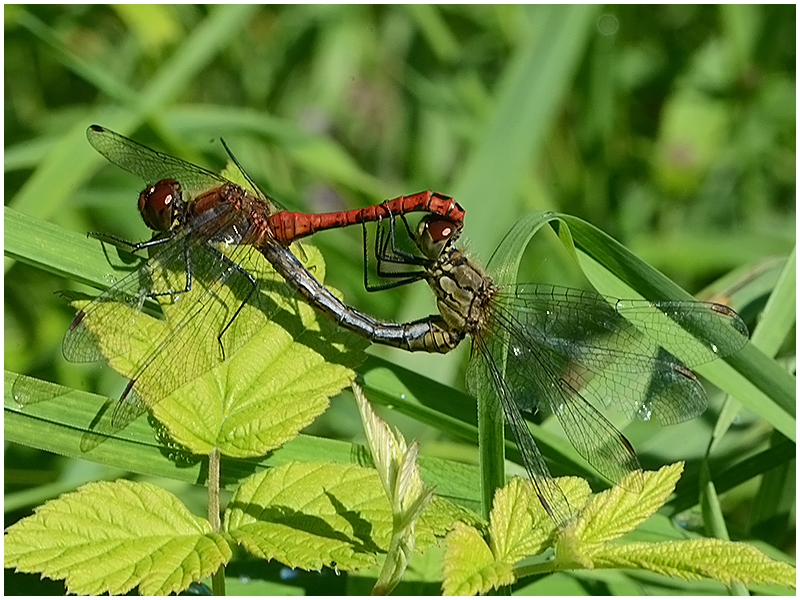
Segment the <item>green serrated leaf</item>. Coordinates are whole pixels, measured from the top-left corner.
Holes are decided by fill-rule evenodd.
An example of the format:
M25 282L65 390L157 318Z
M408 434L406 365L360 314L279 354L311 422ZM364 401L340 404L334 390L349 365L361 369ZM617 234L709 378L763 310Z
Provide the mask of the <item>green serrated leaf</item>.
M636 543L607 546L593 556L595 568L641 568L665 575L691 580L709 577L731 585L735 582L748 583L776 584L796 588L796 568L789 564L773 560L749 544L715 539L699 539L680 541L667 541L656 544Z
M24 572L38 572L51 579L64 579L70 593L83 595L108 593L113 595L125 593L137 586L142 595L162 595L183 590L192 582L210 575L231 558L231 550L222 536L213 532L208 522L191 514L172 494L152 484L120 481L92 483L39 507L33 515L9 527L4 538L5 567Z
M354 383L352 387L359 409L372 456L392 510L392 538L386 558L372 593L376 595L388 595L400 581L412 556L415 545L415 524L433 496L433 488L424 486L416 460L420 444L415 440L408 446L399 430L393 433L385 422L375 413L360 387Z
M673 489L682 472L683 462L664 467L656 472L633 472L612 488L596 495L588 502L578 517L560 532L556 539L556 563L562 568L573 568L578 567L595 568L594 552L609 542L631 531L661 507Z
M444 575L444 590L446 594L470 595L487 591L516 582L514 564L527 557L540 554L552 544L556 526L539 501L529 480L514 478L506 486L496 491L490 516L488 543L477 529L458 524L447 536ZM571 506L578 507L585 503L590 491L586 481L576 477L564 477L555 480L565 493Z
M516 580L513 570L513 566L503 561L497 561L479 531L462 523L456 523L445 539L446 548L443 571L443 591L445 595L467 595L484 594L494 588L511 584Z
M683 471L683 463L679 462L664 467L655 472L633 472L612 488L597 494L589 501L572 527L572 534L588 546L604 543L622 536L650 517L661 507L672 492Z
M496 493L490 517L490 544L497 559L513 564L526 557L540 554L550 546L557 528L536 495L530 480L515 478ZM577 508L585 505L591 491L586 481L576 477L562 477L555 480L566 496L570 505Z
M598 494L589 502L576 521L559 534L556 545L556 562L560 568L639 568L665 575L681 577L685 579L713 578L730 585L734 582L749 583L765 583L794 586L795 570L791 565L772 560L753 546L716 539L669 541L654 543L609 544L608 542L630 531L641 522L648 518L667 500L682 472L683 462L662 467L658 472L646 472L641 475L641 492L628 491L635 473L612 489Z
M358 384L353 384L352 388L361 416L369 448L378 473L384 486L387 496L394 506L395 510L399 512L403 498L397 495L397 484L404 454L409 449L400 431L392 432L384 420L375 413ZM418 490L422 488L422 483L417 471L416 482Z
M447 536L443 588L446 594L466 594L485 593L494 588L515 582L518 577L558 570L612 568L638 568L686 579L713 578L730 584L735 581L794 586L795 569L791 565L771 560L757 549L746 544L707 539L674 542L613 544L607 542L626 533L657 510L670 494L682 471L683 463L675 463L658 471L632 475L610 490L598 494L589 501L573 522L555 534L555 560L514 568L514 563L541 552L553 541L552 523L546 516L526 480L514 480L496 494L492 511L488 543L477 529L457 524ZM576 478L557 479L573 505L574 496L582 490L588 495L588 483ZM637 493L629 490L635 482L641 488Z
M240 249L236 261L259 280L259 291L250 297L221 339L228 357L224 362L217 335L229 323L231 314L242 304L242 298L225 284L211 293L196 283L187 293L159 295L162 320L128 305L108 303L101 326L93 330L102 353L109 358L109 365L127 377L133 377L139 365L157 348L158 368L152 368L139 375L134 389L176 443L197 454L206 454L218 447L223 455L242 458L261 455L292 438L328 407L328 398L347 386L356 374L350 368L361 362L366 342L336 327L296 296L258 253ZM324 264L318 251L305 245L301 251L309 261L307 267L321 279L324 275ZM169 273L177 280L165 288L180 289L186 279L184 273ZM187 381L176 388L171 383L177 370ZM201 316L194 318L187 308L198 306L203 305ZM94 327L97 321L86 317L87 327Z
M490 516L490 542L492 553L496 558L512 565L526 556L538 554L544 550L544 544L553 536L554 528L552 520L537 501L538 506L532 505L531 500L535 495L529 483L515 477L503 488L496 492Z
M253 475L236 492L225 515L224 530L250 553L268 560L275 559L284 564L308 570L319 570L323 565L334 566L340 570L350 570L374 565L376 553L387 551L392 535L392 513L381 482L375 470L361 467L320 462L292 463ZM441 499L431 503L415 525L417 548L421 550L435 542L436 536L442 536L453 521L466 516L463 510Z
M353 383L352 388L359 408L372 457L388 498L398 519L398 523L403 523L404 527L412 524L422 511L430 498L430 493L425 489L416 460L419 452L419 444L415 441L408 445L399 430L392 432L384 420L375 413L360 387Z

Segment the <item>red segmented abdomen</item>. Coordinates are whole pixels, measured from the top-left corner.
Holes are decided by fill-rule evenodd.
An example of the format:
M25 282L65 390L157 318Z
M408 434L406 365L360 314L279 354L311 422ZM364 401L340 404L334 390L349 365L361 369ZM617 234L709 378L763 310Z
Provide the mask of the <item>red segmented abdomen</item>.
M447 217L459 227L462 223L465 212L453 198L431 191L425 191L409 196L403 196L374 205L358 209L318 214L313 214L285 211L280 211L270 216L269 223L275 239L287 246L296 240L322 230L337 228L367 222L373 222L389 216L414 212L425 211Z

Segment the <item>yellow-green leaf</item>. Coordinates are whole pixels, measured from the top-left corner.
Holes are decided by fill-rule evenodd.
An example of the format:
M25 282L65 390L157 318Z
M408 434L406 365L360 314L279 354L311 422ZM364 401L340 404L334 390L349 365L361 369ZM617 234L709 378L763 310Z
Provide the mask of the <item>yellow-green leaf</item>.
M268 560L275 559L288 566L311 570L319 570L323 565L334 566L341 571L375 565L375 553L387 551L392 535L392 513L381 481L374 469L331 463L292 463L254 475L241 486L234 496L225 515L224 529L250 553ZM455 520L466 516L463 510L442 499L434 499L415 524L417 548L421 550L435 542L437 536L443 536L448 526Z
M485 593L492 589L516 582L514 564L527 557L540 554L551 546L556 532L555 525L540 503L529 480L514 478L504 488L497 490L494 496L488 531L488 543L477 529L460 524L447 535L444 574L444 589L446 594L466 594ZM571 506L583 506L590 492L588 484L580 478L566 477L555 480L566 495Z
M735 582L747 583L776 584L796 588L796 568L789 564L773 560L749 544L715 539L698 539L694 540L668 541L656 544L636 543L605 546L592 557L596 568L639 568L670 576L693 580L705 577L716 579L730 585Z
M128 377L137 376L134 392L166 428L174 441L195 454L207 454L216 447L226 456L249 457L262 455L293 437L328 407L328 398L347 386L355 375L351 368L361 362L366 342L319 315L282 281L261 255L247 247L231 248L235 262L258 280L257 290L235 269L224 286L216 284L217 265L207 265L215 259L207 252L197 249L191 263L196 270L190 291L178 294L172 292L157 296L164 318L155 318L133 305L107 301L84 319L96 338L98 347L114 369ZM185 286L186 274L163 269L156 271L159 289L175 290ZM308 260L307 265L320 280L324 277L324 264L318 251L307 245L296 251ZM145 371L137 374L137 367L157 350L155 361ZM224 330L221 343L217 335ZM180 272L182 264L172 267ZM234 321L232 316L241 307Z
M488 545L478 530L462 523L457 523L447 536L445 540L446 547L443 571L444 578L443 591L445 595L468 595L483 594L495 588L512 583L516 580L512 565L504 561L495 559Z
M5 567L24 572L37 572L50 579L64 579L69 593L81 595L123 594L137 586L142 595L163 595L184 590L192 582L210 575L231 558L231 550L222 536L213 532L208 522L191 514L172 494L151 484L121 481L92 483L39 507L34 514L9 527L4 538Z
M655 471L637 472L630 473L626 478L610 489L597 494L590 500L574 524L574 535L587 545L603 543L618 538L632 530L651 516L664 504L673 490L683 471L683 462L678 462Z

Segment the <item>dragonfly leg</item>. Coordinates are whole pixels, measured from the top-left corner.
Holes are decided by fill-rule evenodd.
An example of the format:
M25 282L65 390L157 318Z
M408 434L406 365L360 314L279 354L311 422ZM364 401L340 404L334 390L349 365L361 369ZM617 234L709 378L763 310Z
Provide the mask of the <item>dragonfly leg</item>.
M244 269L237 263L215 248L209 246L208 249L212 251L221 261L227 265L229 271L233 270L237 271L245 277L249 284L249 290L240 304L232 316L227 322L218 335L217 340L220 347L221 355L223 361L226 359L224 346L222 338L255 292L257 288L257 281L248 271Z
M405 263L406 262L398 259L391 260L391 257L387 259L386 252L387 241L384 240L383 235L376 233L375 252L377 262L377 266L376 270L379 277L388 278L394 277L400 280L378 285L369 283L369 262L367 249L368 245L368 236L366 224L362 222L363 238L364 280L365 289L370 292L379 291L401 286L424 278L426 271L408 272L392 272L383 270L382 265L384 261Z
M167 237L159 237L157 236L150 240L143 242L134 243L117 236L112 235L99 232L88 232L86 236L95 238L101 241L107 241L120 246L126 247L133 253L137 252L141 250L163 244L170 241L171 238Z
M160 296L174 296L187 293L191 290L192 282L192 274L190 249L187 238L184 242L183 254L184 252L184 266L185 286L180 290L175 291L171 289L164 292L155 292L151 291L146 294L146 297L154 298Z

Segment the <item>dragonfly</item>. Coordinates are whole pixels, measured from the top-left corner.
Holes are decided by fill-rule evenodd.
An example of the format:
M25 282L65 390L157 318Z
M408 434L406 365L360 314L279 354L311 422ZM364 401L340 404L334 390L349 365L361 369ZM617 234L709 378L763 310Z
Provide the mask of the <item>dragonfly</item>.
M283 210L273 199L262 193L228 152L248 183L249 189L211 171L143 145L97 124L87 128L87 140L100 154L119 167L141 177L147 184L138 197L138 209L146 225L154 232L152 239L135 244L106 234L89 234L126 247L133 252L147 251L150 255L139 268L118 282L77 312L61 344L65 359L74 362L94 362L126 355L129 365L130 379L111 418L113 428L121 428L184 384L231 355L253 335L259 321L237 318L249 303L266 313L270 310L259 291L259 279L240 265L255 248L271 250L266 254L291 255L289 244L317 231L379 220L390 214L422 211L436 213L462 223L465 211L450 197L431 191L395 198L369 207L322 214L308 214ZM170 305L173 327L156 335L147 352L133 350L130 324L152 299ZM298 260L284 277L310 277L317 289L322 287ZM197 285L203 290L198 300L179 302ZM365 314L358 322L362 329L374 326ZM224 294L233 299L234 310L218 299ZM120 318L122 310L134 315L130 319Z
M601 412L611 406L638 420L656 419L663 425L678 423L701 415L708 405L705 390L690 367L737 353L748 341L749 333L744 321L728 306L712 302L627 300L607 297L594 292L543 284L496 285L483 268L456 245L463 225L442 215L425 215L413 232L404 215L400 215L417 253L401 250L395 240L395 217L388 217L388 228L381 227L374 243L379 275L393 279L384 285L368 286L371 291L425 280L435 295L439 313L407 324L382 323L379 330L350 329L370 334L372 341L413 351L447 353L468 336L472 339L471 362L467 377L468 389L475 395L492 397L498 400L542 506L557 525L563 526L576 514L550 472L522 414L548 410L556 416L572 445L597 471L613 482L641 469L633 445ZM309 299L321 291L305 279L291 279L290 283ZM365 283L367 279L367 231L364 227ZM273 257L271 261L279 272L289 267ZM399 273L392 264L412 265Z

